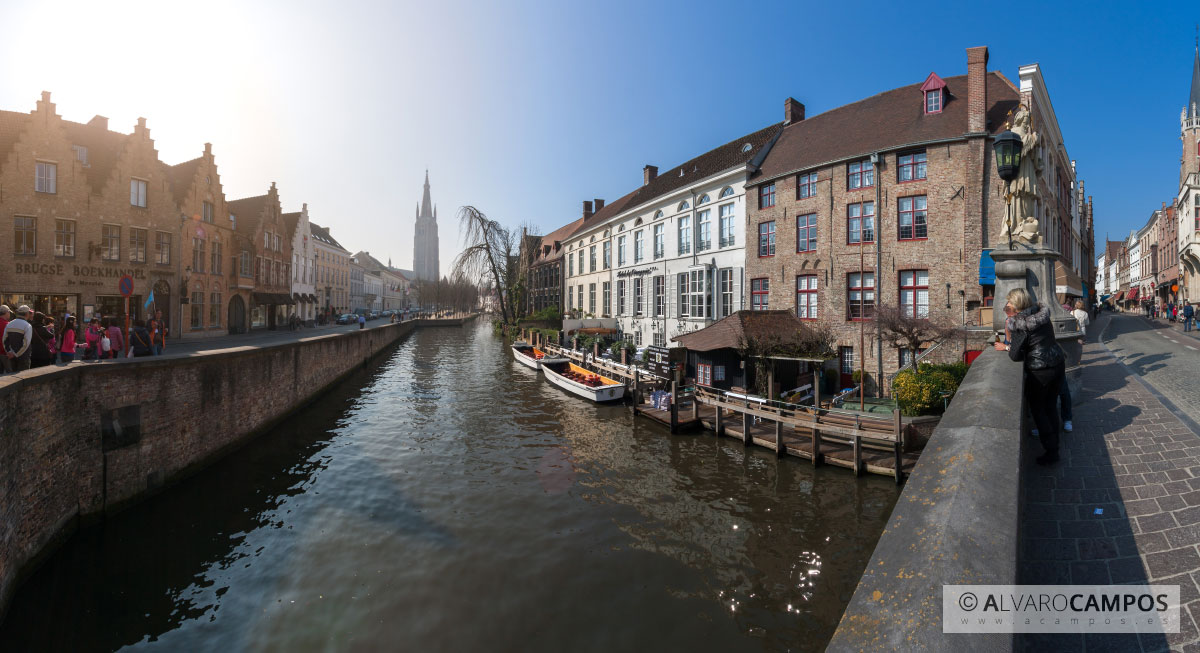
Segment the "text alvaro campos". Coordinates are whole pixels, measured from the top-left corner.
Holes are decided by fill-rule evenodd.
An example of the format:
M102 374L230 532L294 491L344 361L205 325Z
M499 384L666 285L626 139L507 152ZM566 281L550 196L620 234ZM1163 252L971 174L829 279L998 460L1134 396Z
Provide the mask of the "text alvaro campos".
M944 585L943 590L943 633L1134 633L1145 632L1178 633L1180 629L1180 589L1178 585Z

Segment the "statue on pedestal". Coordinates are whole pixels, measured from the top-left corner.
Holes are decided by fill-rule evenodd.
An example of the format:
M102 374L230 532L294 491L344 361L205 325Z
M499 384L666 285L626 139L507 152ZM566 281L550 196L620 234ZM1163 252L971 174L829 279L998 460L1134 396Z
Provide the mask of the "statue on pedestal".
M1010 187L1011 207L1005 220L1005 235L1011 240L1016 240L1032 245L1041 243L1039 221L1035 218L1038 193L1038 182L1043 165L1040 153L1040 139L1038 134L1032 130L1030 113L1024 105L1020 105L1013 119L1012 132L1019 136L1022 144L1020 163L1017 175Z

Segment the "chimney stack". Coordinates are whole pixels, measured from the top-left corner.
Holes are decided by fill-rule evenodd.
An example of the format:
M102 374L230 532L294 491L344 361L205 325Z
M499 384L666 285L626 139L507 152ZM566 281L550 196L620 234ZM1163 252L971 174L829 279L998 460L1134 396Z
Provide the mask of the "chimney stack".
M987 46L979 46L967 49L968 86L967 90L968 112L968 133L977 134L987 132L987 122L986 115L988 103L987 96L987 65L989 57Z
M644 181L643 186L647 185L657 178L658 172L658 167L653 165L646 165L644 168Z
M211 156L212 152L212 147L211 143L205 143L204 146L204 154L207 156Z
M604 207L605 203L605 199L596 198L598 199L594 199L594 211L598 213Z
M582 216L585 220L589 218L593 215L593 205L591 201L586 201L586 199L583 203L582 212Z
M785 100L785 116L784 120L785 124L791 124L805 120L805 109L804 105L793 98L790 97Z

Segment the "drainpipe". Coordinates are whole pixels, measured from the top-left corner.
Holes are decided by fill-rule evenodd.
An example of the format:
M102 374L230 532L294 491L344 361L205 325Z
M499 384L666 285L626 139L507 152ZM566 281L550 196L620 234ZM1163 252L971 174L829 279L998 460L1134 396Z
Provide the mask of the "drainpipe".
M882 295L881 272L882 211L881 196L882 177L880 171L883 161L883 156L879 151L872 155L875 178L875 216L876 220L875 231L875 277L876 307L881 303ZM882 354L883 346L881 333L876 328L877 372L876 397L879 398L883 396L883 373Z

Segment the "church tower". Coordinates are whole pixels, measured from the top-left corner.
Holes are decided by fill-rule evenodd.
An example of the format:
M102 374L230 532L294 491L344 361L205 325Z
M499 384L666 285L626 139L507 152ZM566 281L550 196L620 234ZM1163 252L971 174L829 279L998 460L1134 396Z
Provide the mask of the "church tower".
M440 279L438 230L436 220L437 214L436 207L432 205L428 172L426 171L422 200L416 211L416 215L414 245L413 270L418 279L435 280Z
M1183 148L1183 154L1181 162L1180 179L1181 188L1188 181L1188 176L1200 172L1200 42L1198 42L1194 57L1193 71L1187 104L1181 113L1181 137Z

